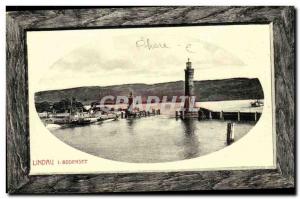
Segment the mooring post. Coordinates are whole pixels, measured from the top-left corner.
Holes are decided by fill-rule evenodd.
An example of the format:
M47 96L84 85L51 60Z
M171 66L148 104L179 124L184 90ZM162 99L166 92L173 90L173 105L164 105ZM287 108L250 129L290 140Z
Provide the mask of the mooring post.
M235 129L234 126L235 128L235 123L230 123L232 124L231 127L231 134L230 138L231 142L234 142L234 135L235 131L234 133Z
M180 118L183 119L184 119L184 111L180 111Z
M254 120L257 121L257 112L255 112L254 116Z
M228 123L227 124L227 145L230 145L234 140L234 123L230 123L232 122Z
M212 117L212 113L213 112L209 111L209 118L211 121Z
M223 111L221 111L220 114L220 119L223 120L224 119L223 115Z
M237 119L239 123L240 119L240 111L238 111L237 115L238 113L237 117L238 115L238 119Z

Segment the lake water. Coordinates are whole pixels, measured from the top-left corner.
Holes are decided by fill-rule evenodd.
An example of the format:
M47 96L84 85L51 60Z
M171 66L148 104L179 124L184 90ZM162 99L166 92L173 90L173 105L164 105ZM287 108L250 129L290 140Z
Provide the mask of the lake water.
M71 128L49 129L56 137L73 147L87 153L107 159L119 161L141 163L150 163L176 161L198 157L221 149L226 147L226 131L228 121L216 120L205 120L199 121L196 119L182 120L173 118L167 115L152 116L134 119L121 119L114 121L110 121L84 126ZM254 122L242 123L235 123L235 142L244 136L255 124Z

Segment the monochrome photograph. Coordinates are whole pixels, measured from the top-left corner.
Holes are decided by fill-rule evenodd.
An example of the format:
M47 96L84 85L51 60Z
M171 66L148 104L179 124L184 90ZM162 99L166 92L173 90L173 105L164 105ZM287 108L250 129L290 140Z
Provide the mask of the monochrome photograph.
M264 113L264 106L271 108L271 102L265 103L265 93L270 96L271 75L264 72L271 69L270 34L268 25L237 25L235 26L216 26L166 27L53 31L28 32L29 67L31 67L31 57L35 57L34 45L39 45L38 40L46 36L54 38L53 34L57 33L56 37L74 35L79 45L62 55L44 70L41 64L36 77L40 78L34 86L34 109L45 129L61 141L71 147L91 155L109 160L131 163L158 163L173 162L197 158L220 150L237 142L250 132L264 114L272 119L272 112ZM255 34L265 36L256 39L252 45L248 41L243 44L235 43L235 38L230 37L230 34L238 34L241 30L245 31L254 30ZM33 160L32 165L40 168L44 165L62 164L60 160L56 161L42 158ZM234 52L231 47L248 49L243 52ZM254 60L247 56L254 53L258 58ZM233 40L227 41L221 40L224 36ZM255 43L264 47L258 50ZM262 57L263 53L269 57ZM74 42L71 38L69 42Z
M17 194L78 193L144 192L205 191L213 193L219 191L251 191L285 190L290 193L294 190L295 180L294 132L295 128L295 84L295 34L295 8L291 6L198 6L102 7L23 7L9 6L6 11L6 172L7 193Z

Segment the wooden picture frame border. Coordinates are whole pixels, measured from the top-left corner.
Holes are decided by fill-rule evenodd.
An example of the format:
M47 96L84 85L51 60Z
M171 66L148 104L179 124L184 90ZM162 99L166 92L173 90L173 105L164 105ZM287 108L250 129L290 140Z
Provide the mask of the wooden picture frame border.
M6 158L7 192L12 194L81 193L131 192L193 191L234 190L263 190L278 189L285 190L289 193L295 192L295 78L295 7L254 7L250 6L234 7L196 7L191 6L187 7L92 7L70 8L44 7L27 9L18 6L12 12L10 7L7 7L6 22ZM29 155L28 82L27 66L26 31L31 30L71 29L115 27L159 26L237 24L258 24L273 24L274 68L275 68L276 138L277 169L272 169L213 171L134 173L92 174L36 176L29 176L30 159Z

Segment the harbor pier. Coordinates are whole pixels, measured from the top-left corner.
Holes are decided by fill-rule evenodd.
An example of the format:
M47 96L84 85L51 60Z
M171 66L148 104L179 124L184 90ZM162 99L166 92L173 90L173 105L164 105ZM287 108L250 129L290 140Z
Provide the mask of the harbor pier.
M178 118L184 119L191 118L198 118L199 120L203 120L207 119L212 120L212 119L223 120L244 121L258 121L261 116L261 112L242 112L238 111L226 112L222 110L220 111L215 111L211 110L201 107L196 108L194 105L196 98L195 100L194 91L194 70L192 67L192 63L189 58L186 63L186 67L184 71L185 73L185 87L184 94L185 96L184 107L176 111L175 112L175 117Z
M199 111L195 113L197 113L197 115L193 115L194 118L198 118L200 120L222 120L241 121L258 121L260 118L262 113L260 112L242 112L238 111L234 112L233 111L229 112L221 111L214 111L207 109L203 108L199 108ZM175 117L178 118L185 119L189 117L190 116L186 116L184 111L176 111L175 113Z

